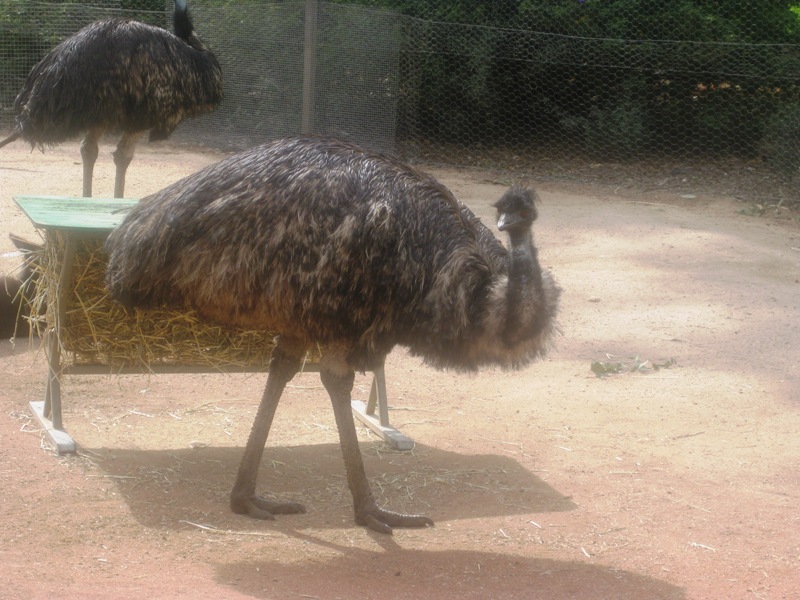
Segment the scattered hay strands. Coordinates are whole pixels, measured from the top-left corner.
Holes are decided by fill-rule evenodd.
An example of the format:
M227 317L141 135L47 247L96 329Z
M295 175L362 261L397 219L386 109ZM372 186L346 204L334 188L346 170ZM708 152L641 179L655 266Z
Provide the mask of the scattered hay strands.
M267 370L275 336L265 331L223 327L206 321L194 310L135 310L130 313L109 298L104 282L107 259L102 239L96 237L77 240L72 280L58 333L65 364L110 366L111 370L125 368L139 368L146 371L155 366L203 367L212 370L240 369ZM33 301L34 326L51 331L56 328L59 286L66 250L65 239L57 232L48 232L48 242L36 262L39 276L38 292ZM318 359L318 354L307 359L312 362Z
M180 522L202 530L217 534L239 536L246 536L269 537L274 538L283 537L280 535L269 532L249 531L239 531L227 529L220 529L212 526L200 524L185 520L180 520Z

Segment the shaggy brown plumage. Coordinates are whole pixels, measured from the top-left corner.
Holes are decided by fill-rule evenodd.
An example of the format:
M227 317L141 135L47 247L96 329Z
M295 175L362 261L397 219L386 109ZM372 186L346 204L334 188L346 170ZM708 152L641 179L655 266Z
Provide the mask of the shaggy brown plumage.
M427 517L390 514L376 506L364 474L349 406L354 371L381 367L387 353L398 343L436 367L473 370L483 365L522 367L543 354L554 331L559 291L551 276L540 268L529 229L536 215L533 191L512 187L496 206L513 245L510 253L453 193L435 179L393 158L368 153L354 145L326 139L294 138L270 143L228 158L143 199L108 238L109 262L106 281L111 295L128 306L185 305L218 322L272 331L279 335L264 396L232 496L233 510L268 519L275 512L299 512L300 505L269 502L255 495L255 479L271 419L285 383L298 371L303 354L313 343L322 346L321 376L333 402L358 522L383 532L395 525L426 525Z
M22 261L15 273L0 277L0 339L7 339L11 337L28 337L30 326L27 319L30 315L30 309L29 304L35 296L35 285L32 262L36 254L42 251L41 245L28 241L13 234L8 235L22 256Z
M123 134L114 154L116 168L115 197L123 196L126 171L139 138L148 130L150 141L166 139L183 119L212 110L222 100L222 76L218 60L194 33L185 0L176 0L173 13L174 33L127 18L110 18L92 23L58 45L33 68L15 101L16 125L11 135L0 143L1 147L21 137L33 146L46 147L85 133L81 149L83 164L83 196L91 196L93 168L98 154L98 141L104 132L118 132Z

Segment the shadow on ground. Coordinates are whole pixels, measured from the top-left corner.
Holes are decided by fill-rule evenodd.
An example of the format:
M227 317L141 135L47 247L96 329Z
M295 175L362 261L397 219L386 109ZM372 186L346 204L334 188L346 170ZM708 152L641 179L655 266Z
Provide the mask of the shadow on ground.
M510 457L493 455L464 455L420 445L412 452L389 451L381 442L361 444L367 473L378 502L394 510L426 513L436 521L573 510L576 505ZM237 447L207 447L195 449L144 450L100 448L82 450L113 481L138 521L148 527L185 528L181 521L212 519L215 527L240 529L270 527L231 513L228 507L228 498L243 450ZM305 515L279 516L293 527L327 528L354 525L351 497L347 488L342 459L338 443L286 447L268 447L263 460L258 487L259 493L302 502L308 511Z
M314 598L391 598L395 600L427 598L459 598L464 600L494 598L529 600L533 599L634 600L682 599L686 597L682 588L643 575L599 565L511 555L500 552L455 550L435 551L402 549L393 539L374 535L383 549L375 551L337 545L295 532L290 535L310 545L323 545L331 554L330 558L286 564L278 557L267 555L247 561L218 565L216 576L220 583L255 598L297 597ZM326 584L336 580L335 594Z
M227 499L243 449L234 447L163 450L98 448L83 450L115 484L140 524L157 529L184 530L194 525L228 531L259 531L273 542L249 547L247 561L216 562L215 577L220 584L255 598L392 598L396 600L426 598L582 599L685 599L681 588L637 573L586 563L505 554L502 542L487 547L485 551L405 549L393 538L363 530L374 542L369 549L329 541L326 529L356 529L338 444L267 448L260 476L260 489L276 490L277 495L306 503L308 514L277 517L275 522L258 522L229 512ZM425 512L441 525L453 520L572 510L577 506L511 457L492 455L464 455L420 445L412 452L394 452L377 443L361 443L366 467L379 502L399 511ZM302 559L295 552L285 556L278 549L286 543L307 548Z
M3 338L0 342L0 358L5 358L20 355L27 354L33 357L40 351L41 338L35 337L30 338L26 337L18 337L13 341ZM44 379L44 373L41 378Z

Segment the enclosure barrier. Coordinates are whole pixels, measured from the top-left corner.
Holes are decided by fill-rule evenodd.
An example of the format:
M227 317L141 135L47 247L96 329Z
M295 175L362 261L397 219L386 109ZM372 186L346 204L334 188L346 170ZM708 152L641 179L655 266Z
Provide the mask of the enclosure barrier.
M725 173L761 175L763 183L746 190L730 185L731 193L776 197L793 184L800 165L800 10L793 2L752 3L733 0L670 3L659 0L565 0L553 3L488 0L300 0L244 2L188 1L197 32L218 57L224 74L225 99L215 113L182 123L172 140L232 151L300 132L333 135L375 149L394 153L409 161L496 168L523 174L578 179L614 162L640 161L643 167L661 166L668 173L695 169L699 159L718 165L717 185L725 186ZM54 45L94 20L114 16L132 17L169 29L172 0L96 0L92 2L0 0L0 129L13 127L14 99L30 70Z

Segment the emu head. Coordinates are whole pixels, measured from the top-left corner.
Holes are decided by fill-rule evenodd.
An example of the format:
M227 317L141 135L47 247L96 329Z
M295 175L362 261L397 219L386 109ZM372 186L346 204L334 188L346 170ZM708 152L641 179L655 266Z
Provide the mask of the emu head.
M23 259L16 274L0 277L0 329L0 336L4 337L11 336L27 337L29 328L26 318L30 315L29 304L36 295L37 276L35 263L41 256L42 245L31 242L10 233L9 237L18 250Z
M17 278L22 282L25 289L26 296L30 300L34 293L33 289L37 283L36 272L36 266L34 262L40 255L43 249L43 245L33 242L31 242L12 233L9 233L9 238L21 254L23 261L18 273Z
M535 204L539 201L538 196L534 190L513 186L493 205L497 210L497 226L500 231L507 231L510 233L528 231L538 215Z

